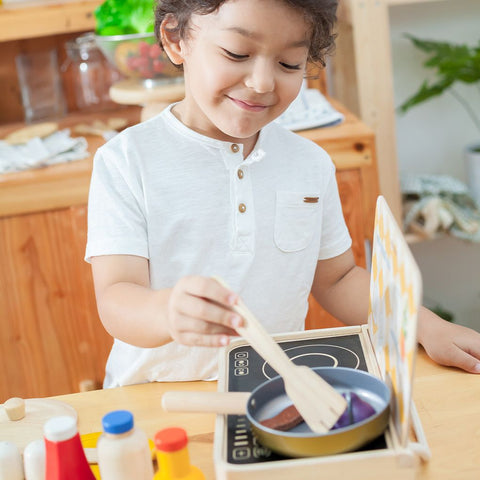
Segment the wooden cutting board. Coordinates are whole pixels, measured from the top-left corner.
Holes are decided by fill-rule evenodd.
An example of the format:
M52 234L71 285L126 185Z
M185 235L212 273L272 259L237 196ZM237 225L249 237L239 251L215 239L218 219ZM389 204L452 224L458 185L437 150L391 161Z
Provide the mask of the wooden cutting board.
M66 403L57 400L37 398L39 399L25 399L25 415L22 419L15 421L10 420L5 411L4 404L0 405L0 440L14 442L22 453L24 449L31 441L43 438L43 425L49 419L56 416L71 416L77 419L77 413L75 409Z

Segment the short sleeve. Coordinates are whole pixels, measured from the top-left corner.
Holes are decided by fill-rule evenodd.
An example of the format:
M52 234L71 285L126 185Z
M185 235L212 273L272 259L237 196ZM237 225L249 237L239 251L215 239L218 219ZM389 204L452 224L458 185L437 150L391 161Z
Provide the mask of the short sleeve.
M344 218L336 180L335 173L335 167L332 165L330 172L330 177L327 183L325 195L323 201L322 224L322 232L318 259L322 260L335 257L343 253L351 247L352 241L347 227Z
M118 145L115 149L107 144L98 150L95 156L90 187L88 205L88 233L85 260L89 261L94 256L119 254L140 256L148 258L148 241L140 176L130 164Z

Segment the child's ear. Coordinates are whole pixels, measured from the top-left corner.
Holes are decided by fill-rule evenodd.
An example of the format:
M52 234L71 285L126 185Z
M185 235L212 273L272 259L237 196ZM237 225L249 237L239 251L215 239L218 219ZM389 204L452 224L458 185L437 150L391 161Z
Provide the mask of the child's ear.
M178 23L173 15L169 14L163 20L160 27L160 33L162 45L164 50L172 62L177 65L181 65L183 62L182 48L180 44L180 35L176 28Z

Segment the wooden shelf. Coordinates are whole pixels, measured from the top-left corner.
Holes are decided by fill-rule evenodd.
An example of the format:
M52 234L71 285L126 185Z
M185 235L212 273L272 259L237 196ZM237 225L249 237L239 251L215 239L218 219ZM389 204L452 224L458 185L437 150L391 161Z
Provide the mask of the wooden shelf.
M0 42L47 36L64 33L80 32L95 29L94 9L103 2L96 0L71 1L67 0L62 2L44 1L38 1L22 2L0 6Z
M34 0L30 1L22 1L0 6L0 42L45 36L61 33L79 32L93 29L95 24L93 14L94 9L103 2L99 0L85 0L81 1L75 0ZM419 3L445 1L446 0L385 0L376 2L390 6ZM354 1L365 4L365 0L358 1Z
M41 168L9 173L0 175L0 188L2 193L0 197L0 217L44 211L86 204L91 174L93 155L99 146L105 142L101 136L84 135L87 140L90 156L84 159L59 164ZM119 117L126 118L129 125L139 122L141 108L137 106L132 106L99 113L71 113L59 122L61 128L70 128L79 123L91 123L96 120L104 121L111 117ZM23 122L0 127L0 138L23 126Z
M329 127L311 129L297 132L300 135L310 139L324 148L332 158L337 168L340 169L357 168L361 166L370 166L374 164L374 159L375 153L365 145L366 137L374 143L374 134L372 129L362 122L351 112L335 99L328 97L328 100L336 110L340 111L344 116L344 121L340 124Z
M413 233L405 233L404 235L406 240L408 244L413 244L423 242L437 240L447 235L444 233L437 233L432 237L423 236L419 234Z

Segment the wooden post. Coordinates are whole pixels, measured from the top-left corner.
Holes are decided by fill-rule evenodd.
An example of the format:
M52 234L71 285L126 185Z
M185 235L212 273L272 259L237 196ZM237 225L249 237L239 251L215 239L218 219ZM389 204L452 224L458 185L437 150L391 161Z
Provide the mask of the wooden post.
M401 196L397 160L395 126L395 118L389 21L387 0L341 0L339 10L339 17L337 50L332 62L333 74L333 96L337 98L375 131L380 190L385 197L397 221L401 222Z

